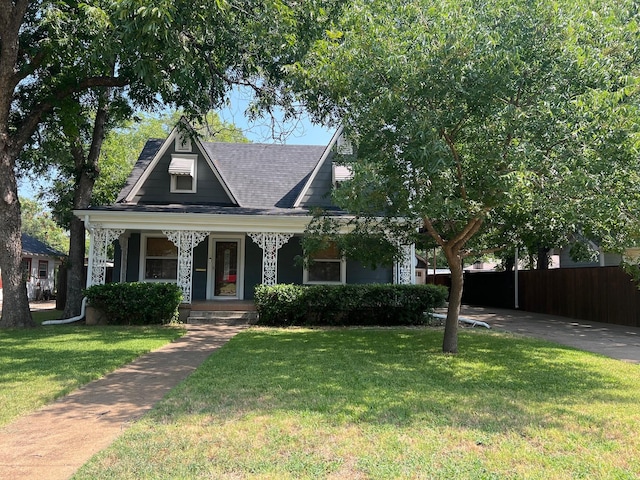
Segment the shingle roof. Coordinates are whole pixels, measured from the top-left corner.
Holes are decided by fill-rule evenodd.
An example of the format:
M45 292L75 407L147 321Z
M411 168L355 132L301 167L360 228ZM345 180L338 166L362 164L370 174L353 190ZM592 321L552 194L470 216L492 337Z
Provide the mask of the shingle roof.
M53 248L41 241L27 234L22 233L21 237L22 243L22 255L36 255L58 257L63 257L67 255Z
M325 150L326 146L308 145L296 145L208 142L202 142L203 147L242 208L272 210L293 208L294 202ZM124 187L118 196L116 204L121 203L129 194L137 181L153 160L165 141L158 139L152 139L147 142Z
M162 146L166 140L160 139L149 139L145 145L138 159L123 188L119 194L116 201L118 203L125 199L139 178L146 169Z
M221 173L233 191L242 207L274 208L292 208L296 197L303 187L311 172L321 157L326 147L322 146L265 144L203 143L204 149L220 168Z

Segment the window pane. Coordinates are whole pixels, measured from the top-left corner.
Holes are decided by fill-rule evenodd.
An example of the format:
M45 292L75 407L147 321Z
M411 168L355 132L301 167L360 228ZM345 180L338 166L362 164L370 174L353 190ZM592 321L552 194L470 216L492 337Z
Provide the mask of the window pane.
M192 176L182 175L178 175L174 178L176 178L176 182L175 186L176 190L192 190L193 181L193 177Z
M177 259L147 259L145 265L145 279L152 279L173 280L177 279Z
M230 242L216 242L215 259L215 285L214 296L226 296L235 297L237 294L237 257L238 241L232 241Z
M177 257L177 248L172 242L165 238L147 238L147 247L146 256L151 257Z
M316 259L340 259L340 253L336 244L333 241L330 246L326 249L317 252L310 257Z
M48 261L39 261L39 278L42 279L46 279L48 276Z
M308 267L308 281L313 282L341 282L341 262L330 262L316 261Z

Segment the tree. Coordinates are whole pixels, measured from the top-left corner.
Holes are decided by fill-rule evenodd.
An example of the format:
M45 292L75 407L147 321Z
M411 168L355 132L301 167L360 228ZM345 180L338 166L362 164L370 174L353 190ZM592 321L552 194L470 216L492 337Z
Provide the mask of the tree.
M599 0L523 2L496 0L484 2L443 0L379 1L355 1L296 71L297 88L316 119L342 124L358 155L342 159L355 172L352 180L334 193L339 205L357 215L357 220L378 218L373 231L391 232L407 242L423 232L444 250L453 277L443 342L443 352L458 352L457 328L463 285L462 261L467 255L524 241L534 219L536 235L551 242L559 236L580 232L585 238L597 238L604 247L618 248L630 240L639 221L639 162L638 59L639 17L635 1L608 2Z
M182 107L188 117L195 117L221 105L228 90L239 83L252 86L258 107L266 108L278 101L291 99L286 90L282 90L283 65L294 63L305 51L328 17L322 6L340 4L338 0L304 2L304 7L292 1L290 5L277 0L249 0L237 3L223 0L203 0L197 5L184 2L142 2L126 0L118 2L67 2L15 0L0 0L0 234L7 247L0 252L5 304L12 307L3 309L0 326L33 326L20 269L20 204L17 193L16 164L22 150L42 122L76 104L84 107L82 95L90 92L95 97L96 120L101 107L108 114L108 97L117 89L139 108L152 108L161 102ZM96 147L105 132L94 128Z
M35 238L63 253L67 253L69 248L69 238L67 233L55 221L52 217L50 212L45 209L39 201L23 198L21 201L21 214L22 232Z

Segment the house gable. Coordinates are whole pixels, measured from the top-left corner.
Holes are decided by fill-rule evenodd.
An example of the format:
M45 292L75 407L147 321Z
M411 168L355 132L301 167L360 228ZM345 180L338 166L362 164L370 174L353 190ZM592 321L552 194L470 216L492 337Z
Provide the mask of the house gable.
M336 150L340 145L343 135L343 130L341 126L335 133L326 147L324 153L315 166L298 195L294 203L294 207L329 207L334 206L331 196L331 192L334 184L334 161Z
M129 180L118 197L118 202L142 205L175 204L209 204L235 206L240 205L215 161L211 159L199 140L194 135L188 124L184 123L180 126L176 126L166 140L148 140L134 168Z

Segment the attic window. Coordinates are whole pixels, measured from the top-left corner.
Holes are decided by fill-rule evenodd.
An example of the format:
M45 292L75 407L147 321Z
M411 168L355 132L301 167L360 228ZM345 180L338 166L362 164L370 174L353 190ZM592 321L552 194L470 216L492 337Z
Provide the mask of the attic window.
M168 171L171 177L171 193L196 193L196 187L197 155L172 155Z
M353 155L353 147L351 141L342 134L337 139L336 151L340 155Z
M191 143L191 138L186 134L178 134L175 139L175 152L192 152Z
M353 178L353 172L351 168L347 166L337 165L334 164L333 167L333 182L332 182L335 187L339 187L340 184L345 181Z

